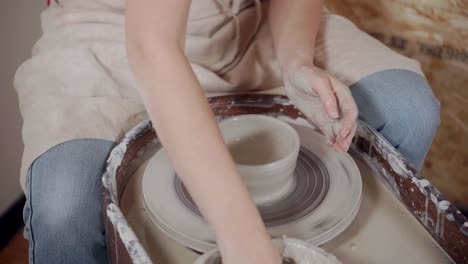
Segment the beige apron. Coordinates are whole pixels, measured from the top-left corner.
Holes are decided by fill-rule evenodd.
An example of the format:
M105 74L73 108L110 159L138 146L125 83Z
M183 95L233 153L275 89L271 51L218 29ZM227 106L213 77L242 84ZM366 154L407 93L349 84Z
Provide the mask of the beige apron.
M94 138L118 141L125 132L147 117L144 107L139 97L136 85L127 62L124 29L124 0L53 0L50 7L42 13L41 20L44 34L34 47L32 57L19 68L15 77L15 87L20 99L20 107L24 122L23 129L24 150L21 173L21 183L23 187L27 169L37 157L57 144L80 138ZM232 92L258 92L283 93L280 70L275 56L266 14L267 1L249 0L193 0L190 11L185 50L193 69L207 96ZM325 14L317 40L316 53L316 63L349 85L372 73L387 69L406 69L422 74L418 63L395 53L355 27L350 21L335 15Z

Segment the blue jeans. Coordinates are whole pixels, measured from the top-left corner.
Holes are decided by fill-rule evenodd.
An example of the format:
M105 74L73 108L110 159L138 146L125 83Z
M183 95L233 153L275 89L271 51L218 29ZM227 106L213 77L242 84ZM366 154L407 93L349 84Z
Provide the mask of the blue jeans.
M107 263L106 245L101 200L101 179L107 157L115 143L109 141L92 139L81 139L67 142L56 146L46 152L33 162L29 169L26 182L26 202L23 215L25 224L24 234L29 243L29 258L31 263Z
M103 140L82 139L63 143L49 150L34 161L30 168L27 180L27 201L24 209L25 237L30 241L30 263L104 263L108 260L106 256L103 217L101 207L101 177L107 157L114 143ZM439 105L425 79L413 72L402 70L389 70L373 74L357 82L351 88L360 112L359 117L379 131L411 162L419 169L427 153L439 123Z
M382 134L416 169L421 170L424 161L437 130L440 124L440 104L433 94L431 87L423 77L410 71L404 70L387 70L372 74L362 79L355 84L351 86L352 95L356 102L359 112L359 119L363 120Z

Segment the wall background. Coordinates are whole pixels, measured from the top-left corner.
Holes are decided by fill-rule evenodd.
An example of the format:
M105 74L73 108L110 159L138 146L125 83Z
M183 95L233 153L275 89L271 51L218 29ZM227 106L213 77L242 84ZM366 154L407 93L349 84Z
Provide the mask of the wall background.
M45 0L32 1L24 0L14 0L12 1L3 1L0 10L0 33L1 31L0 43L0 142L0 216L4 214L7 209L23 194L19 184L19 172L21 155L23 148L21 137L21 127L22 123L18 107L18 100L13 88L13 76L20 63L30 57L32 47L35 41L40 37L41 32L39 16L40 18L40 11L47 5Z
M422 174L452 202L468 215L468 88L468 0L422 0L326 0L327 5L330 11L344 16L353 21L358 27L372 35L399 53L418 60L436 96L441 101L441 125L425 162Z

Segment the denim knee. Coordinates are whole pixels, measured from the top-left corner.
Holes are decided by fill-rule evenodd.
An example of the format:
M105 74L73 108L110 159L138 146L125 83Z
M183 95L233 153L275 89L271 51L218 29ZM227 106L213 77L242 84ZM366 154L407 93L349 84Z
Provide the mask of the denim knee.
M362 79L351 87L353 96L357 104L359 112L359 118L366 122L376 129L412 163L417 169L421 169L424 160L437 130L440 124L440 105L425 78L416 73L406 70L388 70L376 73Z
M435 134L437 130L440 126L441 120L441 111L440 102L432 93L422 95L413 101L415 108L419 109L418 113L420 117L414 116L408 120L408 124L413 124L419 121L424 125L415 128L416 132L426 138L432 138ZM426 87L426 89L431 89L427 82L421 85Z
M30 254L31 262L38 263L62 263L66 262L89 263L103 263L106 259L104 228L101 205L101 177L107 157L114 144L110 141L87 139L80 139L61 144L49 150L34 161L29 170L27 181L27 200L24 211L25 225L25 236L30 242Z

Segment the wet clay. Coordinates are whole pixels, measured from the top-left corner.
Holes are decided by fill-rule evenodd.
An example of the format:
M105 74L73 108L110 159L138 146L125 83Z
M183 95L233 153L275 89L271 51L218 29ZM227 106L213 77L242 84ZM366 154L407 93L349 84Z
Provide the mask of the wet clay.
M404 207L374 175L368 166L357 160L356 161L363 177L363 203L357 217L350 227L341 236L326 244L323 248L334 255L344 263L450 263L449 259L425 230L410 214ZM123 196L121 207L125 216L142 243L146 246L147 251L151 258L162 263L192 263L199 255L173 240L156 227L150 220L144 207L141 192L142 176L146 167L146 161L135 173L129 182ZM381 244L385 242L385 248Z

